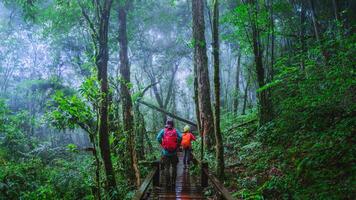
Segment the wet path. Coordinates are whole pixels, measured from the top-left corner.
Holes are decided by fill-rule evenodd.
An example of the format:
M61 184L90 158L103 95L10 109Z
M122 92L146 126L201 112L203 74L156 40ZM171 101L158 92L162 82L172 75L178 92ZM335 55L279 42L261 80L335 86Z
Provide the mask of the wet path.
M175 188L167 188L166 182L163 171L161 171L160 182L160 187L156 187L151 194L149 199L154 199L161 200L165 199L170 200L198 200L205 199L203 196L198 177L191 176L189 172L189 168L184 168L183 161L183 153L178 151L179 162L177 166L177 175Z

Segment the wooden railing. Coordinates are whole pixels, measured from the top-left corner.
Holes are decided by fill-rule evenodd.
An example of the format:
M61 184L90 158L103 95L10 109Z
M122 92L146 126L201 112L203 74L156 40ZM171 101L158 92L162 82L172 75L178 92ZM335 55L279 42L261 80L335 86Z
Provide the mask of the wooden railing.
M200 175L201 187L204 188L208 186L210 181L215 191L221 198L221 199L230 200L234 200L234 199L228 191L220 181L212 174L209 171L208 163L206 162L202 162L194 157L193 155L192 157L193 163L200 166ZM136 192L133 198L133 200L139 200L144 199L147 191L151 183L153 183L153 186L159 186L160 174L160 161L155 161L153 162L147 162L147 164L150 164L153 168L148 174L138 190Z
M150 163L153 168L148 174L144 180L140 187L136 192L133 198L133 200L139 200L144 199L146 193L151 183L153 182L153 186L159 186L160 175L159 171L160 161L153 161L155 162L150 162Z
M193 162L193 163L199 165L201 170L200 171L200 176L202 189L208 186L209 180L212 185L215 191L220 197L220 199L231 200L235 200L224 186L218 179L216 176L209 172L208 162L203 162L194 157L194 155L192 156Z

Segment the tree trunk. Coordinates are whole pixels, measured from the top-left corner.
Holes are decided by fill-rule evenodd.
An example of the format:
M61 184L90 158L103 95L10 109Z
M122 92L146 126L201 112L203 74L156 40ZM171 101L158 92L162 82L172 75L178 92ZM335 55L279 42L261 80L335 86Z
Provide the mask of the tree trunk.
M323 40L323 35L321 32L321 27L317 17L315 9L314 0L309 0L309 2L311 9L311 14L314 30L315 35L316 39L319 44L321 49L322 55L324 57L324 61L326 65L327 64L330 56L330 52L325 48L324 49Z
M179 64L177 63L175 63L175 65L172 69L172 75L170 79L168 87L167 92L166 98L165 99L162 91L161 89L160 91L156 84L154 86L153 84L153 89L154 95L158 104L161 109L166 110L167 110L168 106L171 101L173 92L174 82L175 76L178 70ZM157 82L156 79L155 74L146 69L144 69L145 71L148 75L150 79L151 83L153 83ZM167 119L167 114L166 116L163 112L162 114L163 124L165 124ZM150 56L150 67L152 67L152 56Z
M311 9L311 14L313 25L315 37L316 37L317 41L320 41L320 35L319 24L317 20L317 17L315 11L314 2L313 0L309 0L309 2Z
M201 125L202 127L200 120L199 99L198 85L197 70L197 66L195 61L194 63L194 83L194 97L195 107L197 123L197 130L200 136L201 134L202 136L201 129ZM204 154L204 142L203 137L201 141L200 152L200 159L203 160Z
M239 86L240 72L241 56L241 52L239 52L237 60L236 74L235 81L235 91L233 107L233 113L237 116L238 111L239 99L239 92L240 94Z
M198 83L199 109L200 113L200 117L201 129L205 142L205 146L209 149L211 148L211 142L209 138L213 136L214 132L214 123L210 97L210 88L208 67L207 60L206 47L205 34L204 9L204 5L203 0L193 0L192 3L193 29L194 51L194 61L197 67Z
M135 179L137 188L141 183L135 146L135 137L133 124L134 122L132 111L132 103L131 96L128 84L130 83L130 69L128 57L128 50L127 31L126 26L127 28L127 21L126 19L127 15L126 11L127 7L126 3L119 3L119 34L120 56L120 72L122 80L121 85L121 92L123 100L122 107L123 112L124 130L127 135L127 145L130 155L130 163L133 170L134 174L130 173L130 177Z
M242 115L245 115L247 104L248 93L248 89L250 84L250 76L248 72L247 77L248 75L247 79L246 84L244 91L244 100L243 104Z
M97 132L97 128L95 131L91 131L83 125L80 124L79 126L88 133L90 142L93 146L92 148L89 148L91 151L94 157L94 160L93 165L95 169L95 176L94 183L95 181L95 186L93 186L93 195L95 198L96 199L101 200L100 183L100 164L100 160L98 156L96 140L95 136Z
M272 80L273 80L274 74L274 61L275 57L274 53L275 43L275 32L274 15L273 4L273 0L270 0L270 17L271 35L271 57L270 70L269 79Z
M218 0L214 0L213 3L213 27L212 31L213 49L214 71L214 83L215 103L215 107L214 105L215 111L215 133L216 151L217 173L218 176L222 181L224 177L224 150L222 136L220 128L220 79L219 72L220 72L219 53L219 4Z
M92 152L94 157L95 163L95 181L96 183L95 188L94 197L99 200L101 199L100 186L100 161L98 157L95 143L93 143L93 150Z
M334 16L336 21L339 21L340 20L338 8L338 4L337 0L332 0L333 6Z
M305 23L306 15L305 6L305 2L303 1L301 1L301 6L300 23L300 45L301 45L300 49L300 53L301 57L300 64L301 70L304 71L305 67L305 57L304 55L306 50L305 47Z
M108 131L108 106L109 102L108 97L108 79L107 68L109 56L108 53L108 32L109 20L112 0L106 0L104 3L100 18L100 22L98 47L98 51L96 55L96 65L98 69L98 78L100 85L102 100L100 103L99 130L99 146L104 165L105 172L106 176L106 188L109 193L116 189L116 181L111 159L110 150L109 138Z
M135 128L135 134L137 137L137 147L138 159L142 160L145 158L144 141L144 136L146 131L144 117L141 112L140 109L139 104L135 104L135 123L136 130Z
M266 84L265 74L265 70L263 64L263 50L261 44L260 33L257 21L257 14L259 10L258 7L258 3L257 1L253 3L254 9L251 13L251 9L250 11L250 16L252 24L252 42L255 64L255 65L257 76L258 87L261 88ZM268 122L272 119L272 103L269 95L268 90L263 90L258 93L259 103L259 109L260 121L261 125L262 125Z
M149 154L152 154L153 152L153 147L151 141L151 140L148 135L147 131L144 132L144 137L147 143L148 151Z

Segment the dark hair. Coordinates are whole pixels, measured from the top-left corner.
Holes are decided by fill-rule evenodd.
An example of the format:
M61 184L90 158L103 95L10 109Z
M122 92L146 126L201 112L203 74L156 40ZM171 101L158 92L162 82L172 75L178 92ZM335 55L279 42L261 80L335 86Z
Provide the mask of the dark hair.
M170 127L173 128L174 127L174 123L172 119L167 119L166 124L166 125L169 129Z

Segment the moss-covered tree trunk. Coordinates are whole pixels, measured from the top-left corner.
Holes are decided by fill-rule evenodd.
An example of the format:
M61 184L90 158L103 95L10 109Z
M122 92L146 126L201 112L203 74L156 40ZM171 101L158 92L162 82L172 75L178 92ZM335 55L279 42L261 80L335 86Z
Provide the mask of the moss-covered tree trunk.
M265 69L263 65L263 49L261 44L260 31L257 20L257 16L259 11L258 1L251 1L249 16L250 16L252 31L252 44L254 56L255 63L255 67L257 76L258 87L263 88L266 84L266 80ZM270 121L273 117L272 106L272 102L270 97L269 90L263 90L258 93L259 107L259 112L260 124L264 124Z
M233 105L233 112L237 117L238 112L239 102L239 96L240 92L239 88L240 72L241 56L241 52L239 52L237 60L236 72L235 77L235 91Z
M135 183L138 188L141 182L140 178L140 174L139 170L138 165L137 155L135 147L134 121L132 107L132 101L131 97L129 83L130 85L130 69L128 57L128 51L127 28L127 5L125 1L119 3L119 28L120 62L121 86L121 93L123 101L122 106L123 114L124 130L127 135L127 146L129 151L130 157L131 169L133 169L129 175L133 179L135 179Z
M246 110L248 97L248 92L250 84L250 74L248 70L247 73L247 77L246 84L244 90L243 106L242 111L242 115L245 115L246 114Z
M100 14L99 28L98 45L98 51L96 55L96 65L98 69L98 79L100 82L100 86L102 99L100 103L99 128L99 142L100 152L103 160L106 177L106 187L109 192L111 192L116 189L116 181L111 159L111 153L109 141L108 114L109 101L108 96L108 78L107 69L109 56L108 51L108 30L110 13L112 1L110 0L106 0L102 6L102 10Z
M137 142L137 147L136 147L138 155L137 154L138 159L143 160L145 157L145 149L144 142L145 138L146 130L145 124L144 117L140 110L139 104L138 103L134 105L135 111L135 127L136 127L135 131Z
M198 89L198 93L200 117L201 131L204 137L205 145L209 150L211 147L211 142L208 138L214 135L214 123L212 110L211 106L210 91L209 74L208 69L206 49L205 33L204 10L204 0L193 0L192 3L193 29L194 53L194 62L197 68Z
M212 31L213 47L214 72L214 86L215 104L214 108L215 112L215 116L214 120L215 124L215 135L216 151L217 173L218 177L221 179L225 178L224 177L224 150L222 136L220 128L220 77L219 73L220 69L219 50L219 4L218 0L214 0L213 3L213 27Z

